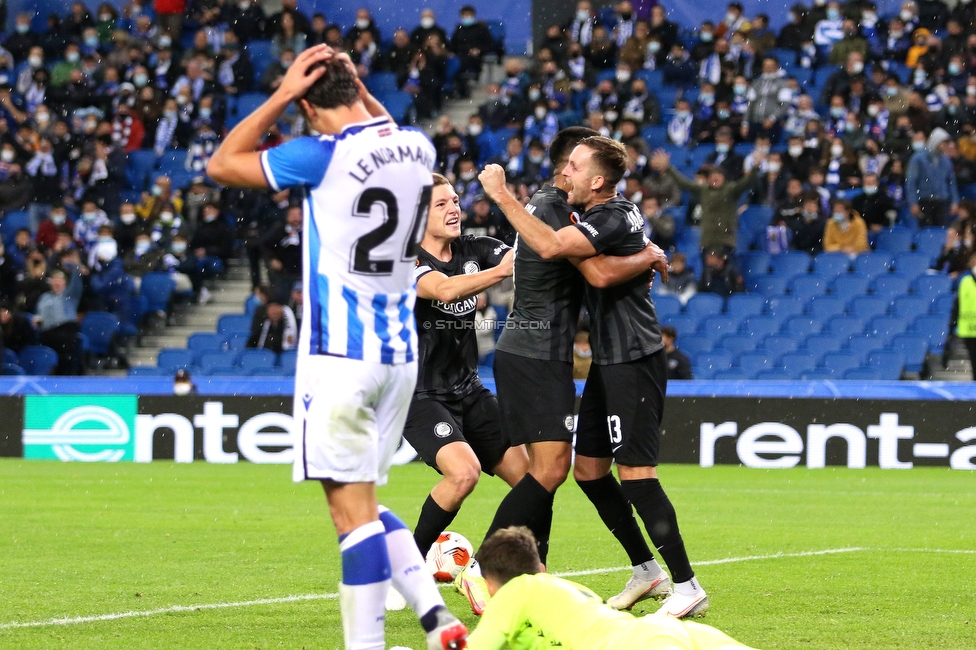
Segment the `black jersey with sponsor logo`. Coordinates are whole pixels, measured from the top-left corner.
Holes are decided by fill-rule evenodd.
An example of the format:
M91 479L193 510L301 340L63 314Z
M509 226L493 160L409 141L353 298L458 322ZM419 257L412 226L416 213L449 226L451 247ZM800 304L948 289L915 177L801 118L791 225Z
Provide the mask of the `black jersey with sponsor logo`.
M476 333L474 327L477 296L446 304L438 300L417 299L415 310L419 343L419 366L416 398L443 398L462 397L481 386L477 373L478 353ZM488 237L461 236L451 243L451 261L443 262L421 248L418 255L416 270L416 280L433 271L449 276L475 273L498 265L510 247L498 240Z
M513 309L495 349L519 356L544 360L573 361L573 346L583 295L583 278L568 259L544 260L519 237L515 245ZM546 185L535 193L527 207L528 211L555 230L571 225L578 220L577 215L567 201L567 193L550 185Z
M659 324L649 290L651 271L647 271L627 282L603 290L586 285L586 298L591 321L590 341L594 362L600 365L617 364L637 360L663 348ZM585 212L577 227L593 245L597 254L627 256L640 252L646 245L643 216L636 205L618 196Z

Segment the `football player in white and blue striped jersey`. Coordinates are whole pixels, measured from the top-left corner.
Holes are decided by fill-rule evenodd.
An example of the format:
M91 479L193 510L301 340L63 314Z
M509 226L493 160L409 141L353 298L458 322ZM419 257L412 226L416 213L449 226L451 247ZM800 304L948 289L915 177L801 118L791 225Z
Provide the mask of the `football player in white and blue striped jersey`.
M276 92L231 132L211 160L207 171L216 181L232 186L304 190L303 311L295 389L295 480L322 481L342 551L341 605L346 649L369 650L384 648L384 604L391 581L420 617L431 649L464 648L467 630L446 608L408 529L394 514L376 503L375 485L385 483L392 456L399 444L417 376L417 338L413 313L416 296L414 268L430 197L435 150L420 131L398 127L379 102L368 93L347 56L318 45L298 55ZM310 126L322 136L298 138L258 154L260 138L294 101Z

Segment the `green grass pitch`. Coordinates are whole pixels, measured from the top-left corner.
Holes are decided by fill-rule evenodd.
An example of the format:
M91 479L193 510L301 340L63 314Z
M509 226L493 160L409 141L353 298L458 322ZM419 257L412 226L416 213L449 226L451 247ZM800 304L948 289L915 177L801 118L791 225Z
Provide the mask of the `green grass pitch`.
M290 467L159 463L96 465L0 460L0 648L341 648L341 625L334 593L339 577L337 546L320 486L290 483ZM686 545L713 607L705 621L756 648L971 648L976 646L976 490L973 473L927 468L900 471L830 469L758 471L735 467L666 466L660 473L677 509ZM575 578L608 597L625 581L625 556L571 480L557 494L550 572L591 572ZM380 499L412 526L436 475L423 465L396 468ZM478 544L505 489L499 480L485 478L452 527ZM388 617L388 644L424 649L424 640L412 612L393 612ZM445 589L446 603L470 625L477 623L460 596ZM95 621L52 624L51 620L129 613L143 613Z

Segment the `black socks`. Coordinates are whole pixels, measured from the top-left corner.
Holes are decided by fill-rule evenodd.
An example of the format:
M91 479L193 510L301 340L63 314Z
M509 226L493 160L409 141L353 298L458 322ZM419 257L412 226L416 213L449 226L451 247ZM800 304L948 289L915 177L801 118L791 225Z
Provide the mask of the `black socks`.
M423 506L414 534L414 537L422 556L426 558L427 553L442 532L446 530L456 517L459 511L449 512L441 508L429 494Z
M675 511L658 479L641 479L637 480L623 481L621 485L623 493L640 516L651 539L670 570L673 583L686 582L694 576L678 527Z
M643 564L652 560L653 556L633 515L632 508L620 485L611 473L599 479L588 481L578 481L578 485L596 508L603 522L624 548L633 566Z

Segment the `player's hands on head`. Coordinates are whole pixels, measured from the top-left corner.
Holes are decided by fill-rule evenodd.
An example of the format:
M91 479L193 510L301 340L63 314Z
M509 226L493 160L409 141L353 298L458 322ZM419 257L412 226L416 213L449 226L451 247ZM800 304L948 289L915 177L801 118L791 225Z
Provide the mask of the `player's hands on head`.
M652 153L651 164L652 168L660 172L665 171L670 165L670 155L663 149L657 149Z
M297 56L283 78L276 92L285 95L290 102L302 98L312 86L316 82L324 75L326 70L322 67L312 68L318 64L335 56L331 47L321 44L307 49Z
M494 164L489 164L485 168L479 175L479 180L486 194L491 198L496 201L506 192L506 182L505 171L500 165Z

